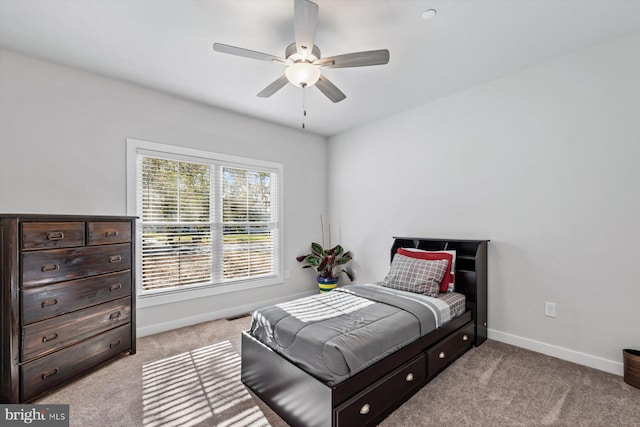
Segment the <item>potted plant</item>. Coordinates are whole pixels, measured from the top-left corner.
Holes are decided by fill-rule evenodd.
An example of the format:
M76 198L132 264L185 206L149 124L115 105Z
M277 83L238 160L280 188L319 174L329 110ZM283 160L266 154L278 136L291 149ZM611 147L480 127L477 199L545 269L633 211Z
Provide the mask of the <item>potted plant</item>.
M350 270L343 266L353 258L350 251L345 252L342 246L338 245L330 249L324 249L322 245L315 242L311 244L311 252L305 255L297 256L297 261L305 264L302 268L314 268L317 273L317 281L321 293L330 291L336 287L340 274L345 273L350 280L354 280L354 276Z

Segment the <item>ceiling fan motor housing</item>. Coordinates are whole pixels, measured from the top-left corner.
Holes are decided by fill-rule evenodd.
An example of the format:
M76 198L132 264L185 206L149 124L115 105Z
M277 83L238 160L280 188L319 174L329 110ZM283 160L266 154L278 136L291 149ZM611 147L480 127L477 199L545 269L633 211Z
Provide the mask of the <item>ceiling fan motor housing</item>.
M298 54L296 44L295 42L287 46L285 50L285 58L294 62L302 59L300 55ZM308 53L306 60L309 62L312 62L317 59L321 58L321 52L319 48L314 44L309 55Z

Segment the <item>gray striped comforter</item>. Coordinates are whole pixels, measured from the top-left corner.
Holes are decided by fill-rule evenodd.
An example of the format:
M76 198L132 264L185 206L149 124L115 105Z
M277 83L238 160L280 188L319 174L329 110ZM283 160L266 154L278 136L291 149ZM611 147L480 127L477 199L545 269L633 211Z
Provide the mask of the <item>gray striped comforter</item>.
M393 290L376 285L353 285L338 288L329 293L316 295L261 309L254 312L250 332L254 337L309 373L331 385L335 385L431 331L449 320L439 300L421 295Z

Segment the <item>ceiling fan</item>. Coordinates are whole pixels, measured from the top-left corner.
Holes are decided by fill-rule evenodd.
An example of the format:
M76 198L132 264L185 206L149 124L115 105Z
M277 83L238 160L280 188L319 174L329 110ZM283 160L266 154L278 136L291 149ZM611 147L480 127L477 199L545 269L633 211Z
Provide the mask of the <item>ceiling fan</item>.
M277 62L287 66L284 74L256 95L265 98L274 94L288 83L304 88L315 85L322 93L335 103L345 99L346 95L322 74L321 68L338 68L367 66L387 64L389 60L389 51L385 49L351 53L324 58L321 57L320 49L314 44L319 6L310 0L294 0L294 26L295 42L290 44L285 50L285 58L242 48L219 43L213 43L213 49L218 52L267 61Z

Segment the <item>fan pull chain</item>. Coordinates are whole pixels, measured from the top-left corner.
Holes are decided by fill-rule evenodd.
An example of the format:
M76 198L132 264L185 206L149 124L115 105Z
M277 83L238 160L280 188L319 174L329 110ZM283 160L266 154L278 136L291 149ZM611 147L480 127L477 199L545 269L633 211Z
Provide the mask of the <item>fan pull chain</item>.
M306 108L306 96L305 89L307 85L306 83L302 83L302 106L303 112L302 125L302 129L305 129L305 121L307 113Z

